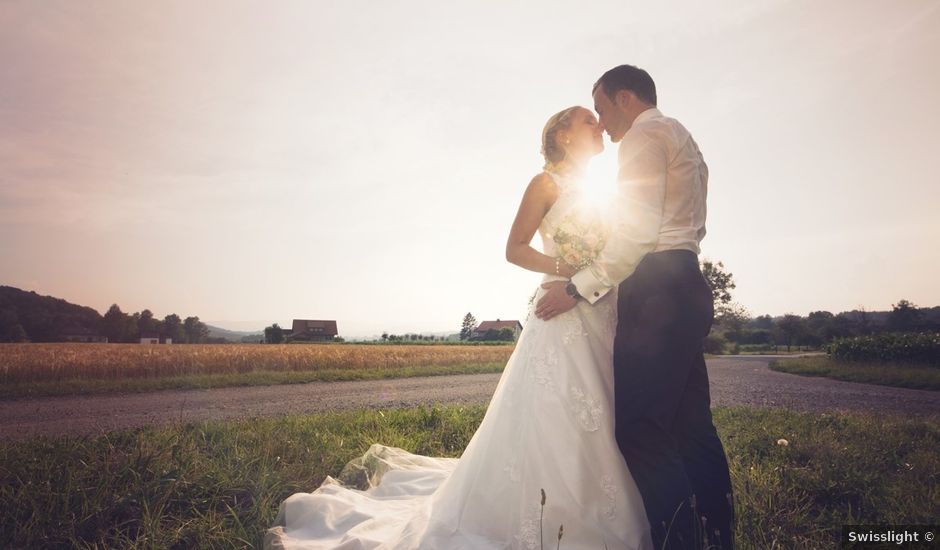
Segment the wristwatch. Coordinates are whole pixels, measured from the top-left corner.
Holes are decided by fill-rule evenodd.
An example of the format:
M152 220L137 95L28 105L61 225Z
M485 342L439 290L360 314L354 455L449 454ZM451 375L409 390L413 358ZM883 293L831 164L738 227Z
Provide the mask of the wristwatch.
M577 288L573 282L569 281L565 286L565 290L568 295L573 298L578 299L582 297L578 292Z

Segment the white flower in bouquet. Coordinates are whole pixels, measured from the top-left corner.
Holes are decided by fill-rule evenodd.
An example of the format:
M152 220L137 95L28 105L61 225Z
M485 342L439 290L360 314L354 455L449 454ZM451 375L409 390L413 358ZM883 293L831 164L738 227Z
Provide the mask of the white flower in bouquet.
M588 266L593 262L605 245L608 230L604 224L590 217L574 214L564 218L557 228L552 238L555 243L557 256L576 269L581 269Z

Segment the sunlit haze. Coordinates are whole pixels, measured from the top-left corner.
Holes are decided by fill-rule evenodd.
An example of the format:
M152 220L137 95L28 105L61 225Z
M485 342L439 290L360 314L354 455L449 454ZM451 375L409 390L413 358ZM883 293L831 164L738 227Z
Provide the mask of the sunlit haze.
M573 103L592 108L591 86L604 71L623 62L646 68L656 81L662 113L679 119L697 139L710 169L707 231L702 256L723 262L738 283L733 297L755 315L888 308L903 297L921 306L940 305L939 188L935 165L940 124L940 1L549 2L209 2L105 2L7 1L0 3L0 283L88 305L103 313L115 302L127 313L149 308L159 319L172 312L238 331L299 319L337 319L340 335L352 337L392 332L457 332L467 311L479 319L525 319L528 299L541 277L505 262L504 244L525 186L542 165L539 138L547 117ZM605 152L592 163L591 180L601 194L616 175L616 146L607 142Z

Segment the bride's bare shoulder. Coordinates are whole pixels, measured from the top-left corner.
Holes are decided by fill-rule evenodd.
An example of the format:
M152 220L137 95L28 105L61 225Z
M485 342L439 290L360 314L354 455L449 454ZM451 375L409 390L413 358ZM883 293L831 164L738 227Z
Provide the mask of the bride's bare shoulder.
M558 191L558 187L551 175L544 171L542 171L534 176L529 183L526 193L546 197L553 197L557 195Z

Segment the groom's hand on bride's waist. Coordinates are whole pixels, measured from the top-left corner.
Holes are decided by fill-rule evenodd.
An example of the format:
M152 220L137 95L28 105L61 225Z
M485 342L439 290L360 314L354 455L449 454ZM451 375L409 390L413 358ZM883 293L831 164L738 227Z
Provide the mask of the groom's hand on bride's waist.
M548 320L556 316L566 312L573 308L577 303L577 298L570 295L565 288L569 281L552 281L541 285L546 291L545 295L537 302L535 313L537 317L542 320Z

